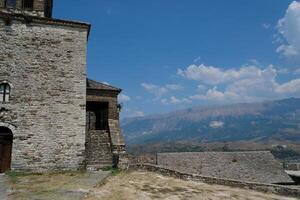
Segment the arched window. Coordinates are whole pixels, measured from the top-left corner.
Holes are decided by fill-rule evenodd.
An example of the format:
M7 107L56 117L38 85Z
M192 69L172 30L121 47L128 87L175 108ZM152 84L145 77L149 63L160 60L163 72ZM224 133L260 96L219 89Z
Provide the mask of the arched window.
M0 102L9 102L10 95L11 91L11 88L9 84L7 83L0 83Z
M32 10L34 5L34 1L32 0L23 0L23 8L26 9Z
M16 8L16 1L18 0L6 0L5 3L6 8Z

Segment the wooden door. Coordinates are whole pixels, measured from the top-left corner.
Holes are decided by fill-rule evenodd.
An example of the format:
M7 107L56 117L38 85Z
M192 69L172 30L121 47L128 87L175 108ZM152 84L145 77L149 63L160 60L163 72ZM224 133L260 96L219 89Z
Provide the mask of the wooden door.
M0 135L0 173L3 173L9 170L10 170L11 165L11 161L12 145L12 137L9 135Z

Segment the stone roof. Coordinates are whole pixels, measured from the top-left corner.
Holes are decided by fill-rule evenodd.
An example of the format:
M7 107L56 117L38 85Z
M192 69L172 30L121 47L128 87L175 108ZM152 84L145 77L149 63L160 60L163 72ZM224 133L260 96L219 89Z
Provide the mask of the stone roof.
M87 79L87 89L105 90L115 91L117 92L121 92L122 90L122 89L106 84L102 83L89 79Z
M250 152L214 152L180 153L159 153L157 156L157 164L175 170L182 172L196 174L213 177L220 178L238 180L247 182L270 183L292 183L292 180L284 170L282 164L276 160L270 152L266 151L252 151Z

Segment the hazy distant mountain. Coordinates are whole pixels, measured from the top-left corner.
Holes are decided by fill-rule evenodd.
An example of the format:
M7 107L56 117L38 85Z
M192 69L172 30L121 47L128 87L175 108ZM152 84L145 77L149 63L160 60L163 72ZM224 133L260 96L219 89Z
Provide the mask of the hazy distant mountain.
M177 111L168 114L145 117L126 119L122 121L122 127L128 144L138 144L162 142L190 141L197 142L233 141L248 140L257 140L261 141L270 139L283 140L300 141L300 97L280 100L263 102L259 103L247 103L218 106L208 106L194 107L189 109Z

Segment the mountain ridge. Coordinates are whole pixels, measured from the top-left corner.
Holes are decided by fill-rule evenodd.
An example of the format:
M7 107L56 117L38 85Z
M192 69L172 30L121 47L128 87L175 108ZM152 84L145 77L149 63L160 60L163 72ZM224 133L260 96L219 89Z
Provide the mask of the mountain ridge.
M243 103L223 105L197 106L182 110L174 111L169 113L122 120L122 126L124 134L128 144L140 144L158 142L183 141L189 140L202 142L229 141L249 140L258 139L260 140L274 138L285 140L295 140L300 141L300 98L290 98L278 100L249 103Z

